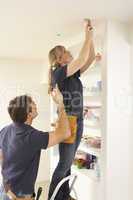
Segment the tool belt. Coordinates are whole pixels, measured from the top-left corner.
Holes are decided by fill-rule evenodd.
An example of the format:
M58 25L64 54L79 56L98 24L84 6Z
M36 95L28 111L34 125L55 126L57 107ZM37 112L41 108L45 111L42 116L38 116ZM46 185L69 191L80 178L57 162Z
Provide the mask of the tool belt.
M77 116L68 115L68 119L70 127L71 132L71 136L65 140L64 139L63 143L72 144L76 141L77 133Z
M10 190L9 189L7 193L6 193L9 198L9 199L14 200L34 200L34 197L33 197L29 195L28 195L24 197L18 197Z

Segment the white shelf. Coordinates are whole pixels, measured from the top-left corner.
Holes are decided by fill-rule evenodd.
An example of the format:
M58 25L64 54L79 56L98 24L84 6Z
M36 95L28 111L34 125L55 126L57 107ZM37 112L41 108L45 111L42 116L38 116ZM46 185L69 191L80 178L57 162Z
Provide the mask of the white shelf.
M98 181L97 182L100 180L96 175L96 174L95 170L89 169L79 169L75 166L73 164L72 169L72 173L76 173L74 174L85 176L85 177L90 179L94 181Z
M84 106L92 107L96 107L101 108L102 106L101 100L101 96L100 95L96 96L91 96L86 94L85 96L84 94Z
M102 108L102 104L100 102L96 102L92 101L92 102L87 101L86 103L84 100L84 107L88 107L90 109L101 109Z
M91 130L95 129L96 130L100 130L101 129L100 125L90 125L86 123L84 123L85 128L89 128Z
M90 148L88 144L88 146L83 145L81 141L80 147L79 145L78 151L82 151L89 154L93 155L99 158L101 154L101 149L91 147Z
M96 137L101 137L101 130L96 130L92 129L94 130L90 129L91 130L87 129L84 128L83 135L83 136Z
M91 94L87 93L89 94L86 93L85 92L83 97L87 100L94 101L101 101L101 95L99 94L97 95L93 94L95 95Z

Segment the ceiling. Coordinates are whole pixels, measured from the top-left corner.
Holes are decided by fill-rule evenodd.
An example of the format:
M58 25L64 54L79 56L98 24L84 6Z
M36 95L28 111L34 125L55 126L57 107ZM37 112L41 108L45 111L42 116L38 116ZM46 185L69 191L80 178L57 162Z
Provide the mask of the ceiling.
M132 20L133 14L133 0L99 0L101 1L93 0L94 1L86 0L4 0L0 0L0 58L3 59L11 58L24 59L29 59L36 60L40 61L47 57L48 52L50 48L56 44L67 43L69 46L69 41L71 41L83 32L83 28L82 24L83 18L91 18L96 19L113 18L127 21Z

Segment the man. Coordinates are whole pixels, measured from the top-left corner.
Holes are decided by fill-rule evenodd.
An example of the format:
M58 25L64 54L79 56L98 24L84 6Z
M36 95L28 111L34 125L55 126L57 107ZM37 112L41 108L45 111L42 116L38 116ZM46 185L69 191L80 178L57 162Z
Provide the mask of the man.
M59 117L58 124L54 132L43 132L36 129L31 126L33 120L37 117L38 113L37 112L37 108L35 103L31 97L25 95L23 96L19 96L10 101L8 109L9 114L13 122L12 124L4 128L0 133L0 145L3 157L2 166L3 183L4 187L4 191L1 196L4 200L11 199L15 200L17 196L17 198L21 198L25 200L29 200L33 198L34 191L34 187L37 175L39 164L41 149L45 149L59 143L71 135L68 119L66 113L64 109L63 98L61 94L57 88L53 90L52 94L53 100L57 103L59 113Z

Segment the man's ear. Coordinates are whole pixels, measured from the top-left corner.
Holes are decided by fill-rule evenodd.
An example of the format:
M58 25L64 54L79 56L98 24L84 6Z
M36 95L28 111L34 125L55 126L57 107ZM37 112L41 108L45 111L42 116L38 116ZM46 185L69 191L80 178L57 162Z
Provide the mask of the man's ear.
M29 112L27 116L30 118L32 117L32 112Z
M27 120L31 118L32 116L31 112L30 111L27 115Z

